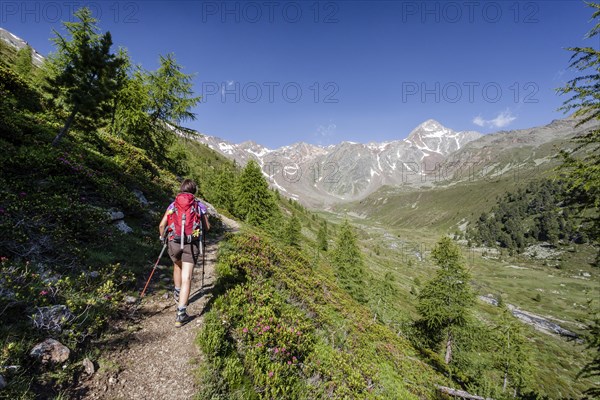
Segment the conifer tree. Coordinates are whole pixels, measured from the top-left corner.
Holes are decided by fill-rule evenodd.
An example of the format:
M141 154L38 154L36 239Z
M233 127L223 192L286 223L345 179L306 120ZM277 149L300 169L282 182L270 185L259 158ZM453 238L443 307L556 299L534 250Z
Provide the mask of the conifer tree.
M327 229L327 226L325 220L320 226L317 235L317 246L319 250L326 251L328 250Z
M15 57L14 66L15 71L23 78L28 79L31 75L33 67L32 54L32 47L28 45L18 51Z
M90 118L97 119L107 114L107 102L114 94L117 89L116 74L122 62L116 55L111 53L112 40L110 32L100 35L97 31L96 21L88 8L81 8L73 15L79 20L75 22L64 22L69 38L64 37L55 31L56 37L54 42L57 47L57 54L50 58L55 73L48 78L48 89L57 103L63 104L68 116L62 128L53 141L52 145L57 145L68 132L78 114Z
M254 160L250 160L243 170L237 181L235 193L235 209L236 215L250 224L260 226L266 226L271 218L278 211L273 194L269 189L267 183L262 174L260 167Z
M346 290L359 302L366 302L365 279L365 273L362 256L357 244L355 233L347 220L345 220L341 227L336 243L336 247L333 253L333 260L335 267L336 276L342 287Z
M111 133L116 136L121 137L139 147L147 150L154 146L152 134L152 128L150 124L150 119L146 111L150 101L147 82L147 73L140 68L130 65L128 57L126 57L125 66L121 71L121 73L125 72L127 78L121 77L123 83L120 89L117 93L113 105L113 112L111 124Z
M297 248L299 248L300 244L301 227L299 218L297 217L296 213L293 213L286 223L284 235L285 243L290 246Z
M193 96L192 83L193 75L183 74L181 66L177 63L173 54L169 54L165 56L160 55L160 66L158 70L149 74L148 80L149 84L149 95L150 99L149 108L150 117L153 124L160 122L171 125L178 128L183 129L180 125L183 121L196 120L196 115L190 110L197 105L201 98Z
M591 211L591 227L589 231L589 236L597 241L600 236L600 216L598 212L600 205L600 76L600 51L597 46L592 44L588 47L572 47L567 49L573 52L570 67L580 72L580 76L568 81L566 85L557 91L561 94L566 94L572 96L563 103L562 110L566 112L574 110L574 116L580 118L578 125L593 121L591 129L584 135L575 139L578 145L575 152L569 154L563 151L564 162L563 167L567 174L567 181L572 191L580 191L581 195L577 197L577 202L583 214ZM592 355L592 361L586 365L579 374L585 377L600 377L600 317L598 317L598 308L592 308L592 322L587 326L588 348ZM586 5L593 9L592 19L595 23L594 27L587 33L586 38L597 44L597 39L600 35L600 3L590 2ZM600 397L600 385L596 384L585 391L587 395ZM600 267L600 250L595 259L595 266Z
M470 275L465 268L463 259L458 246L452 242L450 238L445 237L440 240L432 251L432 257L440 268L433 279L425 285L418 297L417 310L421 316L421 321L432 337L442 337L445 343L445 361L448 365L452 359L452 352L455 338L454 331L467 324L470 310L474 303L475 296L470 286Z
M529 350L527 346L527 340L522 331L521 325L512 315L508 308L504 307L500 321L496 328L495 342L496 346L493 350L494 364L502 372L502 391L505 392L510 388L514 389L512 394L519 395L526 386L530 378L531 370L529 359Z
M231 168L225 167L217 171L214 181L214 186L212 192L213 200L216 206L233 212L234 208L234 194L236 178L234 172Z
M560 94L570 95L561 108L564 112L575 111L573 116L579 118L577 126L592 122L590 129L587 133L573 140L578 144L573 153L562 152L564 160L563 168L566 172L569 189L574 192L579 192L576 200L583 214L590 213L590 237L596 238L600 237L600 216L598 212L600 208L600 51L596 45L600 36L600 3L590 2L586 3L593 11L591 20L596 22L594 26L585 37L592 40L590 47L573 47L566 49L572 52L570 68L579 71L582 75L568 81L564 87L557 89ZM600 267L600 251L596 259L596 265Z

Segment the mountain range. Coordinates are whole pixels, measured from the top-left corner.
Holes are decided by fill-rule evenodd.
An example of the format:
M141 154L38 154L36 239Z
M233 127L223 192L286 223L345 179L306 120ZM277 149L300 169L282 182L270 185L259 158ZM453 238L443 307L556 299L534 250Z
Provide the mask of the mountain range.
M575 127L577 120L571 119L556 120L545 126L483 135L474 131L455 131L431 119L417 126L405 139L379 143L366 143L345 142L324 147L301 142L275 149L270 149L251 141L235 144L214 136L201 135L198 140L209 147L242 165L253 159L260 165L270 184L284 195L311 206L325 206L363 198L385 185L398 187L415 188L454 184L464 180L502 175L518 169L534 168L550 161L552 150L557 144L585 131L589 126Z

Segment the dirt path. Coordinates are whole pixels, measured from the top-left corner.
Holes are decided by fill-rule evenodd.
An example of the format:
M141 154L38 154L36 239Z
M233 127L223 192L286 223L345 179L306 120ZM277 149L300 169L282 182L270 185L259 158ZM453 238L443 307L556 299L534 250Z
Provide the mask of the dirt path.
M201 263L195 268L188 310L192 320L181 328L174 327L176 308L175 303L170 293L168 298L155 293L146 296L138 310L131 310L130 317L121 322L114 333L103 344L103 353L100 360L93 360L96 366L101 368L91 376L82 375L80 384L75 394L76 399L173 399L192 399L199 391L193 374L200 361L201 356L198 348L195 344L195 338L202 323L205 307L212 297L211 293L215 279L214 269L218 240L207 242L204 284L202 288L202 268ZM154 281L162 280L169 288L172 283L171 268L165 267L155 274ZM224 222L229 230L237 230L238 226L236 222L223 217Z

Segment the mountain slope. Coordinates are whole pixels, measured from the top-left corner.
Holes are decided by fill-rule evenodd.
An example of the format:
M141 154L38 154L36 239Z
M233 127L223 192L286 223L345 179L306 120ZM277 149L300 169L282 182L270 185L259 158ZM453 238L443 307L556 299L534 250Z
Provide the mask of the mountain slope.
M378 220L388 226L408 228L421 227L452 229L461 221L488 210L495 198L537 179L550 175L561 160L556 157L560 149L567 149L573 146L569 139L588 131L590 124L575 128L576 121L572 119L555 120L546 126L490 134L469 142L430 169L426 175L420 175L420 186L404 184L384 186L359 201L352 202L339 206L338 211L351 212L366 218Z
M8 31L0 27L0 40L8 44L17 51L28 46L28 43L24 40ZM41 66L45 58L39 53L34 49L32 49L32 60L33 64L37 66Z

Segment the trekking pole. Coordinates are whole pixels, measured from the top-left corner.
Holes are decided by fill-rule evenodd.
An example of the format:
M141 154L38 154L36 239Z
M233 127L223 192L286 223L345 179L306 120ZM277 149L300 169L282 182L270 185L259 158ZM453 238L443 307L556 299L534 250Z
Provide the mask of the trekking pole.
M162 256L164 252L168 245L168 240L167 242L166 237L168 230L169 229L165 229L161 238L161 240L164 244L162 249L159 255L148 279L143 290L140 295L140 301L144 296L147 288Z
M206 238L204 233L203 232L202 239L202 290L204 286L204 281L205 263L205 246Z

